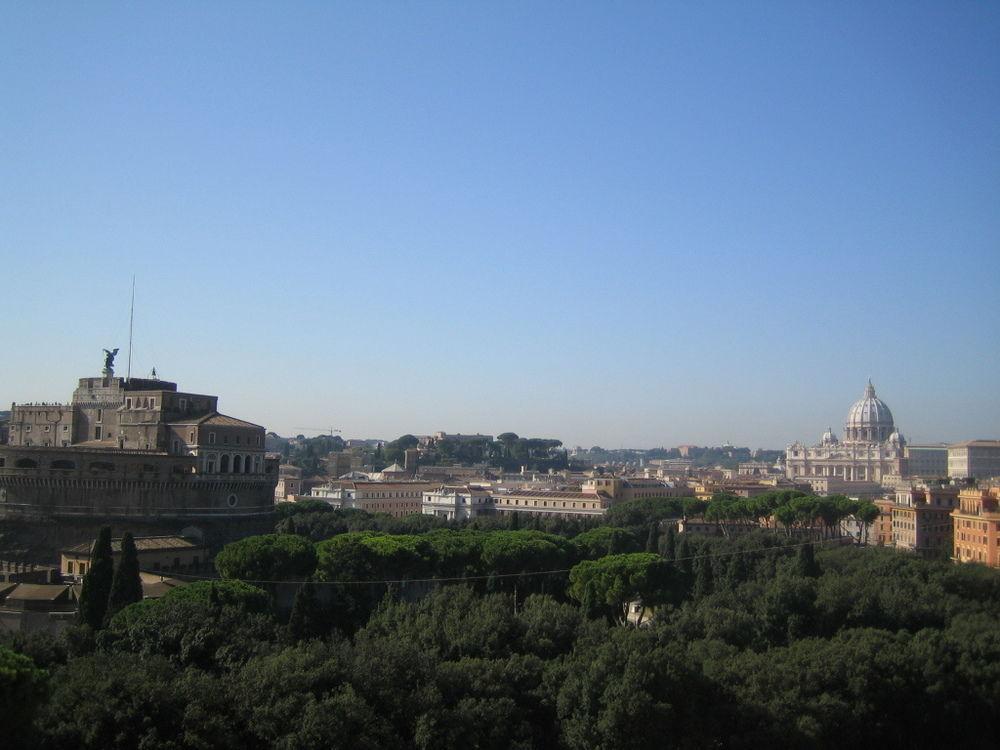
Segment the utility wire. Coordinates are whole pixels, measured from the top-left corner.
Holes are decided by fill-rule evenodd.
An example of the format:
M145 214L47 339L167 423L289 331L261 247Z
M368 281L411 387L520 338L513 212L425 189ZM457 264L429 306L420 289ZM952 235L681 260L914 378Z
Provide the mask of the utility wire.
M267 580L263 579L236 579L180 573L178 577L218 581L234 581L250 584L269 584L312 583L316 585L363 585L421 583L427 582L436 583L465 582L479 580L543 576L570 573L571 568L553 570L454 577L413 578L403 579L374 580L322 581L298 579ZM849 541L850 537L836 537L831 539L811 541L792 545L784 545L759 549L730 551L718 553L693 555L672 560L663 560L668 564L675 564L679 562L726 557L743 554L762 554L774 550L788 550L818 544ZM166 578L173 577L160 571L141 571Z

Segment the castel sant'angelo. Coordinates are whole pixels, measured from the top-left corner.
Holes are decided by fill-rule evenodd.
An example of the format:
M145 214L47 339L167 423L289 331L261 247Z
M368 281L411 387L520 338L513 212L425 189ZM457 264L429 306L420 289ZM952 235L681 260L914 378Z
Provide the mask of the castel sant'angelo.
M7 445L0 445L0 519L7 542L14 540L21 546L42 550L93 539L99 526L112 525L116 535L126 530L142 535L195 533L213 548L234 538L272 530L278 458L265 455L263 427L218 413L218 396L179 392L176 384L155 378L123 378L114 376L114 351L107 351L102 376L80 378L70 403L12 404Z

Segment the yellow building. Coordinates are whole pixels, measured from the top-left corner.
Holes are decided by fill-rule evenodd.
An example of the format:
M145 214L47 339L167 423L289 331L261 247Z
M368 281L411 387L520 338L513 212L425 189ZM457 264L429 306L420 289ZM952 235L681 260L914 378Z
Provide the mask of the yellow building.
M140 569L144 571L164 571L175 572L199 570L208 560L208 549L202 542L196 539L177 536L156 536L154 537L136 537L135 541ZM80 579L89 571L91 563L91 553L93 542L76 545L62 551L60 569L65 579ZM121 539L114 539L112 543L113 560L117 566L121 554Z

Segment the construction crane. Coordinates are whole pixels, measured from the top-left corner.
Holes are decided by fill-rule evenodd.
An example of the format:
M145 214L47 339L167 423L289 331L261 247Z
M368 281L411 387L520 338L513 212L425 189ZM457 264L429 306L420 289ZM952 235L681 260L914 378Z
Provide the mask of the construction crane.
M329 435L331 437L336 433L342 432L341 429L329 427L330 428L309 428L299 427L297 428L292 428L298 431L305 431L316 432Z

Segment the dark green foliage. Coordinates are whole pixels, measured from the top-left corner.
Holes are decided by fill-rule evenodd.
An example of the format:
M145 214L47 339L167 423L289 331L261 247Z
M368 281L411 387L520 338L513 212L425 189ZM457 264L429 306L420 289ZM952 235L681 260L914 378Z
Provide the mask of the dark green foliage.
M659 539L660 533L659 522L654 522L649 525L649 530L646 538L645 551L648 552L657 553L659 548Z
M73 660L54 676L51 697L37 723L46 736L42 746L68 750L128 750L134 748L240 748L234 729L238 719L230 711L224 686L215 677L196 669L183 670L159 655L136 660L133 655L101 653Z
M281 521L295 516L312 514L317 513L325 513L334 512L334 508L328 503L322 500L303 500L296 502L280 502L275 504L275 516Z
M215 558L216 568L224 578L253 581L302 580L314 572L316 565L316 550L312 543L300 536L292 534L269 534L249 537L225 546Z
M105 624L122 609L130 604L141 601L143 597L143 593L136 546L131 532L124 532L121 543L121 556L113 577L107 610L105 616Z
M102 527L92 549L90 566L84 578L79 599L78 611L80 623L86 625L95 630L102 627L108 605L114 573L111 532L110 527Z
M37 668L31 659L0 644L0 714L3 718L3 731L5 746L13 748L31 747L35 739L31 724L34 716L45 699L47 674L42 670Z
M28 657L37 666L43 669L49 669L65 663L68 657L66 638L41 631L22 630L14 631L2 630L0 634L0 648L6 647L10 650Z
M684 500L669 498L647 498L615 504L605 515L605 520L609 525L628 528L639 528L648 529L649 524L667 519L678 518L684 515Z
M571 570L569 593L590 614L604 613L610 621L623 625L628 623L630 607L636 603L642 604L636 619L641 622L644 613L641 608L651 608L667 601L675 576L669 564L658 555L651 553L633 553L607 556L597 560L581 562Z
M582 559L595 559L607 555L636 552L640 551L640 546L635 534L624 529L606 526L602 526L584 532L573 538L572 542L577 550L577 558Z
M796 562L796 572L802 576L814 578L820 576L820 569L814 558L814 551L812 543L801 545L798 552Z
M993 748L1000 738L1000 575L997 571L925 560L893 551L814 542L815 576L801 575L798 544L783 534L749 533L729 538L682 535L676 555L695 559L687 585L681 586L679 565L647 552L603 557L576 565L570 591L588 605L585 609L552 596L550 577L524 574L572 562L581 545L538 531L489 531L444 529L387 540L387 534L343 534L320 545L320 569L334 580L301 588L292 625L278 625L265 592L233 580L192 584L123 609L86 649L20 636L19 648L49 669L49 693L36 693L35 737L5 733L5 744L23 740L39 748L449 748L573 748L944 747ZM351 576L368 573L403 580L428 566L435 573L494 574L496 594L478 580L469 585L409 581L386 596L382 586L369 610L351 610L345 599L360 596ZM635 598L664 602L641 627L611 627ZM307 623L337 614L351 622L312 628ZM7 711L32 692L17 691L1 703ZM8 676L0 647L0 685Z
M676 554L676 530L675 526L671 525L664 536L660 539L659 550L660 554L668 561L673 561Z
M714 588L714 578L712 562L709 558L702 558L696 562L696 569L694 589L693 594L696 599L707 596L713 592Z
M328 620L317 596L316 587L311 579L303 583L299 588L296 594L287 627L288 634L291 640L298 641L321 637L329 630Z
M211 581L198 581L172 589L159 601L170 602L190 601L209 606L228 606L237 607L251 613L268 613L271 609L271 600L267 592L258 587L237 580L215 580Z
M677 549L675 558L677 570L685 576L691 576L693 569L692 553L688 535L685 534L681 536L681 541Z

